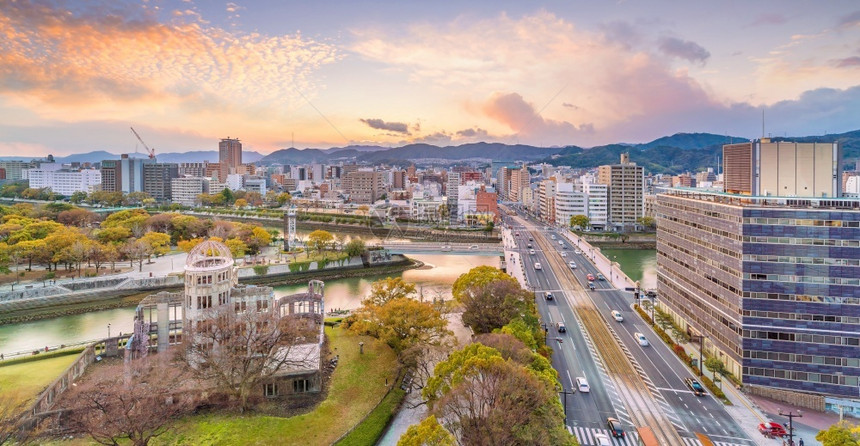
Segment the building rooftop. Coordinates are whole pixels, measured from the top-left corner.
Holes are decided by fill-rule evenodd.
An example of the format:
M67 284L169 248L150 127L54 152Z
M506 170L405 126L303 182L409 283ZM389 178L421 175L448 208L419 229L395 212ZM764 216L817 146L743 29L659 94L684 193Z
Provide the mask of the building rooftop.
M787 196L756 196L706 190L696 188L672 187L661 192L669 195L678 196L730 205L749 207L774 207L808 209L842 209L849 210L856 209L860 210L860 198L842 197L809 197Z

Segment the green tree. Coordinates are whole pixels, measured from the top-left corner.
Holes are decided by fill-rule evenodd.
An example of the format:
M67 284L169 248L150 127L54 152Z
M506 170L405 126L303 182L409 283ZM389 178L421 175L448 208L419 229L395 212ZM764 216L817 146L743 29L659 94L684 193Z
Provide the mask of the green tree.
M314 249L320 252L329 248L334 240L334 236L330 232L322 230L315 230L308 235L307 241L307 245L309 249Z
M816 435L815 439L822 443L823 446L860 446L860 426L853 425L846 421L842 421L832 425L827 430L822 430Z
M478 266L470 270L458 278L453 285L452 290L453 297L460 302L467 292L478 289L482 286L498 280L506 280L518 283L514 278L497 268L490 266Z
M434 415L430 415L418 424L410 426L404 434L399 439L397 446L456 446L456 442L453 436L443 427L438 422Z
M648 229L655 229L656 227L656 220L652 217L648 216L644 216L637 219L637 223Z
M371 291L369 295L363 302L364 305L368 305L381 306L394 299L409 298L415 294L416 288L414 284L404 281L402 277L390 277L374 281L371 285Z
M725 365L721 360L716 357L711 357L707 358L704 362L704 366L710 371L716 375L723 375L725 372Z
M221 192L220 194L223 198L223 203L226 204L232 204L235 200L235 198L233 192L228 188L224 188Z
M362 255L366 250L366 245L364 241L356 238L351 240L346 244L344 249L347 254L351 257Z
M504 279L497 279L489 283L480 285L474 285L465 292L461 293L459 301L463 308L462 322L478 334L491 332L504 326L521 313L528 310L534 299L532 294L522 289L516 281Z
M584 215L578 214L579 215L574 215L570 217L570 226L574 228L585 229L589 227L590 221L588 217Z

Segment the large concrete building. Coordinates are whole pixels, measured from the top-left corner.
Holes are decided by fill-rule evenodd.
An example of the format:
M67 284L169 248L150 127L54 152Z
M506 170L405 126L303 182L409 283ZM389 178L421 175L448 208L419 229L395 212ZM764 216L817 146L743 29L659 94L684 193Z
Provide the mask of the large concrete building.
M122 190L121 176L122 176L121 162L118 160L104 160L100 163L101 179L101 190L108 192L116 192Z
M657 198L658 293L660 306L669 312L681 326L694 335L704 335L705 351L722 359L730 372L757 393L806 405L835 409L837 405L860 408L860 238L860 199L770 197L698 191L689 189L671 189Z
M149 164L155 164L155 159L143 158L135 158L131 157L127 154L122 154L119 163L120 174L117 180L118 189L125 193L140 192L144 191L144 165Z
M172 180L179 177L179 165L175 163L153 163L143 165L143 191L147 193L158 202L164 202L172 200Z
M26 172L28 169L37 168L38 164L34 162L28 161L4 160L0 162L0 168L5 171L5 179L9 181L19 181L23 179L27 179Z
M523 189L528 188L530 183L530 174L527 167L523 166L522 168L513 170L510 171L510 180L508 194L508 200L514 202L523 202L521 197Z
M37 168L28 169L27 173L30 188L39 189L48 188L53 192L60 195L69 196L76 192L83 192L90 193L100 188L102 183L101 172L95 169L80 169L80 170L65 168L61 165L56 163L43 163Z
M644 191L645 187L643 167L629 161L629 154L621 154L621 159L619 164L599 166L597 183L607 185L609 196L608 204L609 208L609 224L619 230L629 228L637 224L637 220L644 216Z
M210 193L210 179L201 177L179 177L171 180L171 189L172 201L186 206L193 206L197 204L198 200L198 195ZM217 192L222 189L212 189Z
M449 220L449 224L454 225L458 224L460 220L459 196L460 180L460 174L452 171L448 173L446 188L446 194Z
M727 145L723 146L724 186L725 192L758 196L811 197L840 197L842 187L841 146L838 142L822 143L771 142L768 138L752 142Z
M554 212L555 222L561 226L569 226L572 215L578 215L588 216L588 196L575 183L558 183L554 201Z
M343 183L344 192L348 194L351 201L355 203L364 204L372 204L384 194L385 188L383 172L373 171L364 171L358 170L346 174Z
M587 197L587 206L590 229L601 231L607 229L609 211L608 204L609 190L607 185L594 183L587 182L582 184L583 191Z

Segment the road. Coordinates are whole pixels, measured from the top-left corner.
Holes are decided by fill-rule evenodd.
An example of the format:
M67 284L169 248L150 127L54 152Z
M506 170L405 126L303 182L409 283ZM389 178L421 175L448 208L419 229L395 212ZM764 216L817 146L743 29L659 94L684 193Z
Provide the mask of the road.
M593 433L605 432L606 417L612 416L619 419L629 432L635 424L650 424L635 421L643 408L630 409L631 402L638 400L625 385L617 385L617 380L611 379L601 356L578 314L588 319L591 313L584 313L581 305L574 305L574 300L586 295L614 338L627 360L646 387L650 397L643 405L646 412L655 401L659 412L668 420L686 445L699 445L695 432L706 434L718 445L755 445L723 407L722 403L710 396L697 397L686 386L683 379L692 376L689 370L633 310L633 292L614 289L608 281L594 280L595 290L583 292L588 283L587 274L598 275L598 271L586 257L587 253L578 254L568 240L558 243L563 237L552 229L531 221L509 218L508 222L519 235L515 241L524 263L527 280L535 292L538 309L548 328L547 337L554 352L552 360L565 390L575 388L575 377L584 376L592 387L589 393L566 394L567 423L583 445L593 444ZM649 346L643 348L632 335L641 332L651 341ZM625 321L618 323L609 315L613 309L621 312ZM567 333L558 333L557 322L566 325ZM629 435L624 441L616 440L617 444L635 444ZM578 267L572 271L566 264L572 260ZM545 300L546 291L553 293L554 300ZM541 271L534 268L535 263L541 263Z

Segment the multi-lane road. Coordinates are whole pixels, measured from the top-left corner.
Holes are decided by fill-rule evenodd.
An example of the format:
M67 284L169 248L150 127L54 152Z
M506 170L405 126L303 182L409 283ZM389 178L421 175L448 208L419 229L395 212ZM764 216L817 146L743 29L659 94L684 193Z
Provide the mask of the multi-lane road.
M511 227L527 281L535 293L538 309L546 325L548 342L554 351L552 360L564 388L568 393L561 395L566 402L567 424L583 446L596 444L595 433L607 433L606 418L611 417L619 419L628 432L627 438L614 440L616 444L636 445L633 426L645 424L662 431L672 444L679 439L689 446L700 445L694 433L706 434L716 445L755 445L724 409L721 403L709 395L697 397L687 387L683 379L693 376L690 371L633 310L633 293L613 288L608 281L594 280L595 291L588 291L586 274L598 275L599 271L587 258L589 252L582 253L560 232L529 219L507 217L507 223ZM591 392L583 393L576 390L576 377L585 377L589 384ZM605 350L616 352L615 346L605 343L607 329L620 352L610 356ZM637 332L645 334L650 346L641 346L634 336ZM624 322L618 322L610 315L613 310L621 312ZM638 376L618 376L621 369ZM564 324L566 332L558 332L558 323ZM554 299L546 300L546 292L552 293ZM576 263L575 270L568 266L570 260ZM541 270L534 268L537 263L541 264Z

